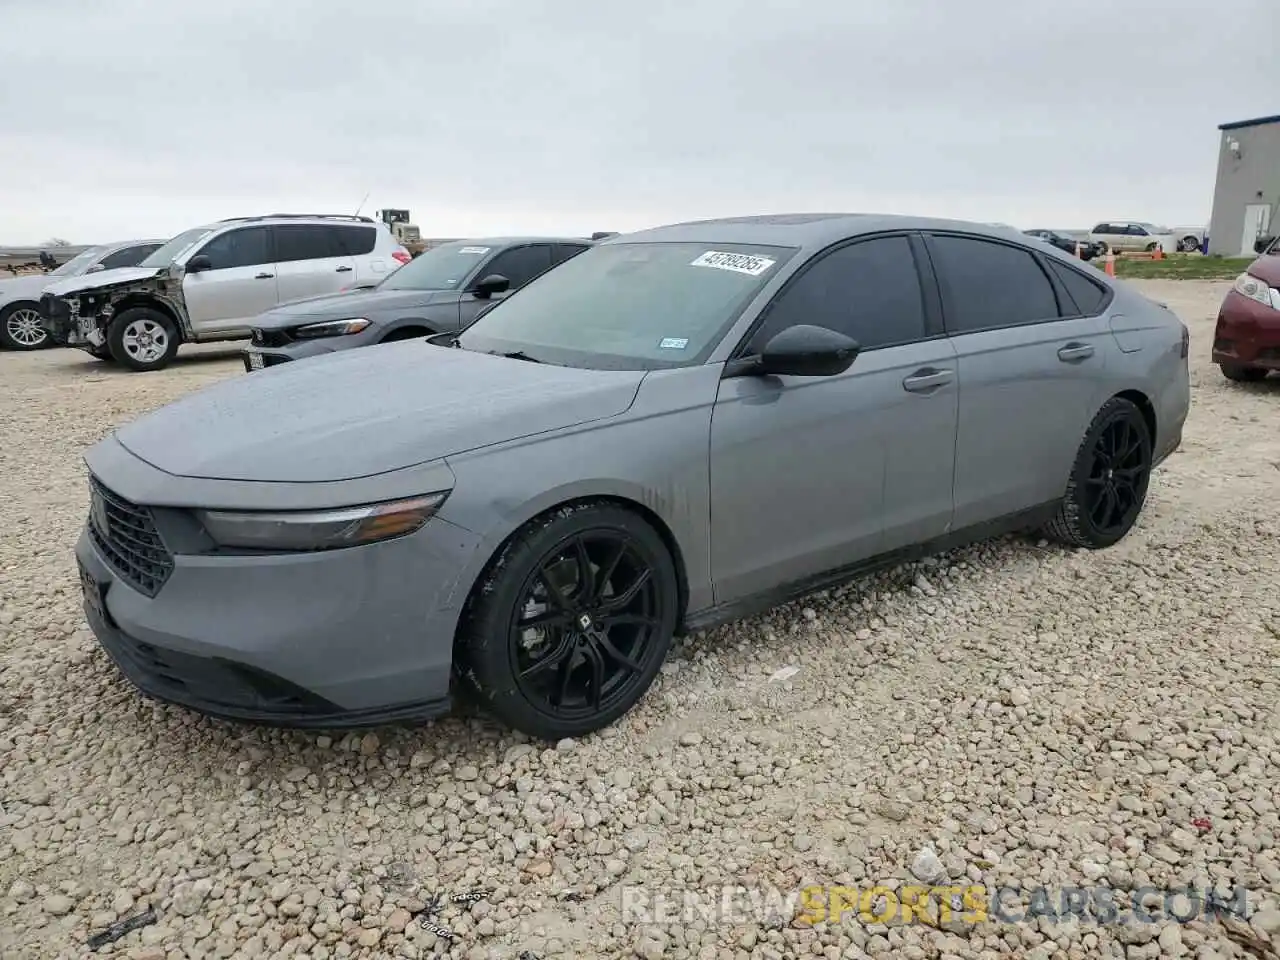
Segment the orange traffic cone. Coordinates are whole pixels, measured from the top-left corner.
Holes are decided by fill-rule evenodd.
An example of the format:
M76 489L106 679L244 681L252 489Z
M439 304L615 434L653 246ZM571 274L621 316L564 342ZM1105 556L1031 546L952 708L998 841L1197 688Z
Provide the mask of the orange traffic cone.
M1109 248L1108 250L1105 257L1104 268L1106 275L1114 278L1116 276L1115 269L1115 257L1113 252Z
M1165 256L1162 246L1157 246L1153 254L1153 260L1163 260Z

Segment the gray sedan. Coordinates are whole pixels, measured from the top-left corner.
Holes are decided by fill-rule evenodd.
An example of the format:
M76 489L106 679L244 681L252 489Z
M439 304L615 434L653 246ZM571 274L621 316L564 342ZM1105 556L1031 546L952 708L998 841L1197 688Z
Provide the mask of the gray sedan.
M537 278L454 337L387 344L278 367L206 388L125 426L86 453L93 491L89 519L76 546L89 624L125 675L149 695L223 717L313 727L357 726L437 715L463 690L506 723L541 739L581 735L616 721L646 693L676 633L709 627L880 567L1006 532L1037 530L1073 547L1105 548L1124 538L1141 513L1153 468L1178 448L1189 404L1188 329L1168 310L1041 242L978 224L913 218L804 214L687 223L609 239Z
M485 309L545 271L590 247L590 241L567 238L529 237L504 237L454 241L434 247L400 268L374 287L292 302L264 313L254 322L250 345L243 353L245 368L251 371L298 359L374 344L457 331L469 324Z
M44 288L61 280L119 267L135 266L163 244L162 240L134 240L89 247L50 272L0 280L0 346L15 350L38 350L51 344L48 332L42 326L39 311L39 301Z

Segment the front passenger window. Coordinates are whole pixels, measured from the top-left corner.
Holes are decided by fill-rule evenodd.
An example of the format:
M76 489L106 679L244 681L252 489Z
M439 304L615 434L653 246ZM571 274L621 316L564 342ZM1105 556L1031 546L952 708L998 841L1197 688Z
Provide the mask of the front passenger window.
M794 325L813 325L829 328L853 338L865 350L922 340L926 335L925 314L920 283L910 242L905 236L868 239L835 250L806 267L766 308L763 325L752 339L752 352L757 354L774 335Z
M495 274L508 278L510 284L509 290L514 291L551 267L550 245L540 244L509 249L499 254L484 268L480 270L476 280Z
M197 252L211 260L211 269L216 270L263 265L271 263L271 257L267 226L255 226L231 230L216 237Z

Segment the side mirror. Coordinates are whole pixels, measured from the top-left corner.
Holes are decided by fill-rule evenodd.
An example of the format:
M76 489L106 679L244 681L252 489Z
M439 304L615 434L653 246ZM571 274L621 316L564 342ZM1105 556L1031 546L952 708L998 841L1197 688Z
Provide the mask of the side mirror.
M506 277L492 273L480 280L473 288L473 294L480 299L487 299L495 294L506 292L510 286L510 281Z
M756 365L756 372L765 375L819 377L836 375L844 372L852 365L860 350L860 345L849 337L828 328L810 325L798 325L784 329L767 342Z
M96 263L91 266L86 270L86 274L90 274L100 272L106 269L102 263Z
M186 273L195 273L207 271L212 269L212 263L209 257L203 254L199 254L189 259L185 266Z

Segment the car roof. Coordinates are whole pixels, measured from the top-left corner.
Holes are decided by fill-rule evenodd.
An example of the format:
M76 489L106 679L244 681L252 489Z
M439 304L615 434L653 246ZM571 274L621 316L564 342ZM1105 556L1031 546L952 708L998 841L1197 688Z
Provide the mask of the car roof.
M152 238L150 239L137 239L100 244L96 246L106 249L115 249L139 245L150 244L157 244L162 245L168 241Z
M952 230L998 238L1009 238L1012 228L971 221L873 213L792 213L727 218L685 222L653 228L600 241L601 245L642 242L709 242L797 247L804 249L820 248L841 240L867 234L897 230Z
M527 243L568 243L592 245L596 241L581 237L530 235L531 236L511 236L472 238L464 238L448 241L448 243L494 247L508 246Z

